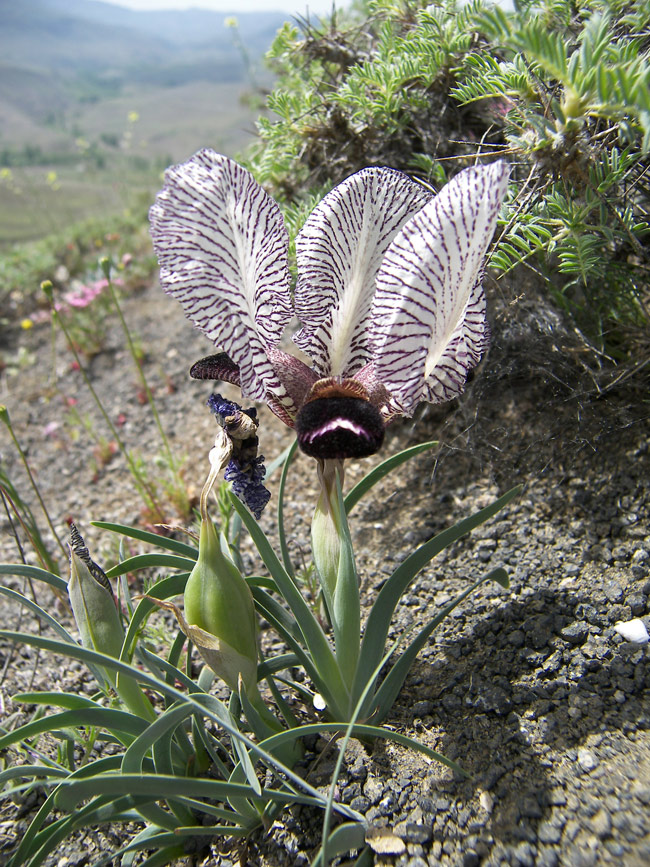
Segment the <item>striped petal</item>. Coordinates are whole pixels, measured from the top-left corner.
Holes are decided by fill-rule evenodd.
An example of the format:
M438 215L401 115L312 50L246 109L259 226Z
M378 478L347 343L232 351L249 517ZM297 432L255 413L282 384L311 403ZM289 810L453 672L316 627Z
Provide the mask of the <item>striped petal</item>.
M303 328L293 337L295 343L310 356L319 375L350 376L370 358L368 343L368 323L377 272L392 240L405 223L431 199L431 193L400 172L385 168L367 168L348 178L325 197L310 215L296 241L296 251L299 276L295 292L295 308Z
M401 412L410 415L420 401L440 402L448 400L462 392L468 371L477 363L486 347L489 337L485 314L485 298L481 283L484 256L494 231L500 206L507 189L508 169L505 163L499 162L487 166L466 169L445 186L437 197L408 222L390 246L378 275L371 317L371 341L376 376L388 389Z
M278 206L257 183L251 174L233 161L210 150L202 150L187 162L167 170L166 182L150 212L151 231L160 266L160 279L164 290L180 301L188 318L214 342L222 348L239 368L242 394L248 398L263 399L266 393L278 387L277 377L265 351L279 343L283 330L292 316L287 258L288 235Z

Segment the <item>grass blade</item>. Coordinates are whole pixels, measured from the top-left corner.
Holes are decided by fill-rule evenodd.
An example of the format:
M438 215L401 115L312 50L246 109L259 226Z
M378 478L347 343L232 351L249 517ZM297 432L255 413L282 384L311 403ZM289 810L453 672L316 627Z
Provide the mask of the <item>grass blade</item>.
M4 574L14 577L22 576L35 579L47 584L67 595L67 582L63 579L53 573L39 567L22 564L0 564L0 575Z
M432 441L410 447L390 457L371 470L368 474L349 491L344 500L346 511L348 515L356 505L370 489L394 469L417 455L438 445L438 441Z
M356 696L361 693L368 678L382 657L393 614L402 595L417 573L445 548L483 523L496 514L521 491L521 486L516 486L493 503L476 513L458 522L454 526L443 531L423 544L404 560L388 579L380 591L372 607L365 627L357 673L352 694Z
M295 574L291 560L286 539L285 523L284 518L284 503L286 482L290 466L297 450L297 440L295 440L288 451L281 475L278 493L278 507L277 512L279 544L283 563L285 569L291 578L295 580Z
M156 547L166 549L193 560L198 559L198 548L168 537L142 530L137 528L109 522L93 521L90 525L103 529L156 546Z
M190 571L195 567L196 560L191 558L172 554L158 553L148 553L134 556L117 564L106 571L107 578L114 578L125 573L138 571L140 569L155 567L161 567L169 569Z
M418 653L435 629L464 599L485 582L494 580L503 586L507 586L507 575L504 569L499 567L477 581L450 603L426 625L420 631L415 638L399 657L392 667L375 695L365 704L363 716L372 717L374 721L381 722L389 712Z
M331 647L323 631L300 592L278 559L266 536L253 516L235 496L231 495L235 508L239 513L259 553L296 620L301 631L306 645L310 652L314 664L320 673L322 680L328 684L335 695L347 695L347 691Z
M129 735L139 735L146 726L144 720L130 713L109 708L97 707L85 707L46 716L26 724L0 737L0 750L27 738L57 729L87 725L94 726L101 726L112 732L118 731Z

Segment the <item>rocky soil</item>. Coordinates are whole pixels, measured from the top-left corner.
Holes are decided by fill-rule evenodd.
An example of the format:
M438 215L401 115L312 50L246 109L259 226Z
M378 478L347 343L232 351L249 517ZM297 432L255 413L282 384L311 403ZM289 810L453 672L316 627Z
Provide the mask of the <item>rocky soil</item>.
M372 827L389 829L403 844L375 861L401 867L499 865L583 867L612 864L636 867L650 863L650 649L624 640L613 625L638 616L650 627L650 506L647 396L619 386L600 396L592 373L598 358L543 310L522 305L511 311L505 304L496 319L492 352L459 407L427 408L391 429L382 455L431 438L441 443L380 484L356 510L353 525L365 601L370 602L382 582L415 545L520 483L524 491L500 515L440 556L416 578L397 614L394 634L425 620L472 581L499 564L508 568L511 588L486 584L441 626L415 665L387 723L457 760L472 776L465 782L446 769L392 744L350 751L339 786L339 798L365 814ZM47 325L25 332L10 330L4 335L15 352L20 342L33 357L32 363L1 382L0 402L5 403L59 533L64 536L67 518L73 518L87 538L94 559L107 566L117 554L114 539L90 526L90 520L146 521L133 480L121 454L97 468L92 461L93 444L80 426L63 423L72 398L93 429L110 437L60 339L53 357ZM188 380L187 369L211 347L183 318L177 306L153 286L125 301L126 316L145 349L144 369L155 392L160 416L177 454L187 453L186 484L196 494L205 478L214 422L204 404L210 385ZM118 327L110 327L104 350L87 365L92 381L125 441L155 467L161 444ZM270 836L252 839L245 852L220 853L215 845L193 860L206 865L308 865L319 840L321 814L298 808L283 815ZM84 689L84 675L78 665L0 644L2 726L13 725L23 711L11 696L27 689ZM288 495L289 540L297 562L307 553L309 520L317 492L314 465L304 456L293 467ZM64 844L47 865L87 865L116 848L125 830L93 830ZM21 802L7 799L0 804L0 861L8 857L38 805L38 794ZM262 408L261 448L272 459L291 441L291 432ZM4 428L0 448L13 481L42 521ZM0 626L31 631L38 624L3 600ZM8 517L0 515L0 552L4 562L19 558ZM346 484L352 484L371 465L372 460L348 466ZM319 783L325 785L336 758L328 753L319 766ZM40 587L38 602L69 615ZM275 519L270 508L262 523L272 534ZM246 563L258 570L252 549L245 547Z

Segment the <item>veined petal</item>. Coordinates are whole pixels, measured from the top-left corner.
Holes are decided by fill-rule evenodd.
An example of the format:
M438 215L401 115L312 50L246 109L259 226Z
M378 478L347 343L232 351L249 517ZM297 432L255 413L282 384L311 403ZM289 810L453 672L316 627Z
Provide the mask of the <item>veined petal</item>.
M483 260L494 231L500 206L507 189L508 169L505 163L499 162L486 166L466 169L445 186L437 197L408 222L390 246L378 275L371 317L371 342L376 374L405 414L410 414L421 400L427 400L435 403L451 399L463 390L468 371L477 363L487 345L488 333L485 315L485 298L481 283Z
M210 150L203 150L194 155L189 161L169 169L165 175L166 182L150 212L151 231L160 266L160 279L164 290L180 301L188 318L225 351L239 368L242 393L249 398L260 399L278 383L265 349L277 345L292 314L287 258L288 235L278 206L257 183L251 174L233 161Z
M296 241L296 251L299 276L295 292L295 309L303 327L293 338L295 343L312 358L320 375L350 376L369 360L368 323L377 272L392 240L405 223L432 198L432 194L400 172L386 168L367 168L349 177L324 198L308 218Z

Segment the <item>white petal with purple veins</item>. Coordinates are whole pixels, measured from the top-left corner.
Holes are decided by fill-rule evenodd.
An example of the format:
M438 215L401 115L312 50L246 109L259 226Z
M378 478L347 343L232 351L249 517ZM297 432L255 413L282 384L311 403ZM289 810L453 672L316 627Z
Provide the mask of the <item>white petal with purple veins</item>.
M310 215L295 242L299 275L295 293L295 308L303 327L294 337L294 342L311 357L320 375L351 375L369 360L368 337L368 317L371 307L377 273L389 245L402 226L431 199L431 193L399 171L385 168L367 168L348 178L323 199Z
M465 169L443 188L439 195L408 222L390 245L379 273L371 314L371 343L376 374L404 413L410 414L421 400L440 402L453 398L463 390L468 371L477 363L487 344L488 334L485 316L485 298L481 284L483 260L494 231L499 210L507 189L508 169L505 163L498 162L487 166Z
M150 212L152 238L160 265L160 278L163 289L181 302L189 319L228 354L240 369L242 395L263 400L267 391L277 389L279 384L265 350L278 344L284 329L292 315L287 259L288 237L279 208L257 183L251 174L233 161L210 150L202 150L187 162L169 169L166 174L166 183Z

